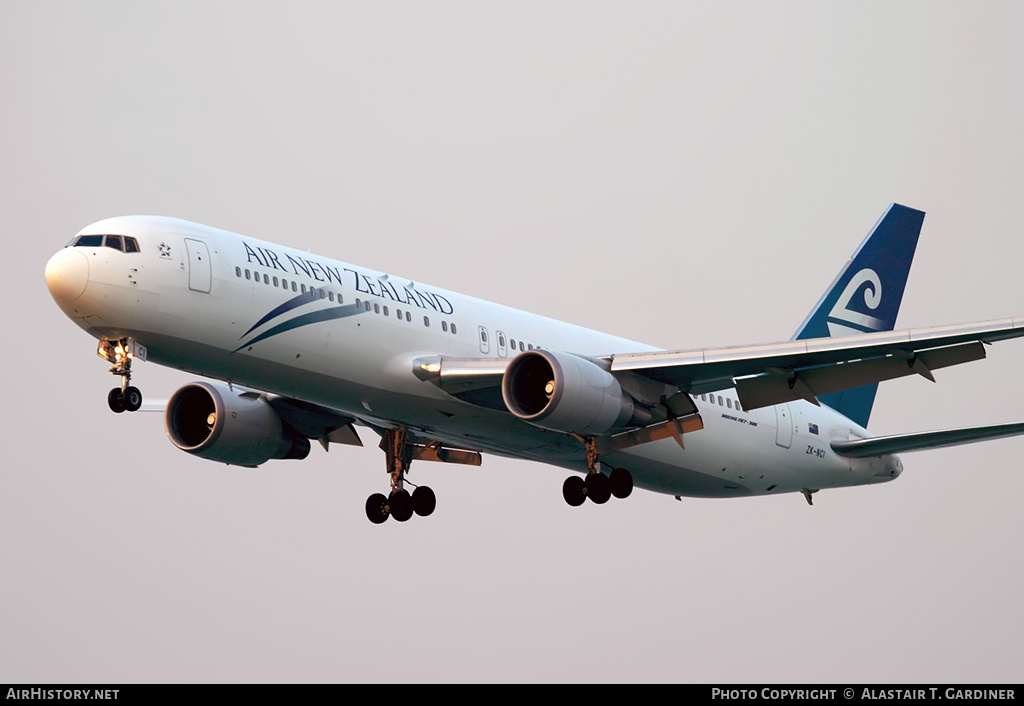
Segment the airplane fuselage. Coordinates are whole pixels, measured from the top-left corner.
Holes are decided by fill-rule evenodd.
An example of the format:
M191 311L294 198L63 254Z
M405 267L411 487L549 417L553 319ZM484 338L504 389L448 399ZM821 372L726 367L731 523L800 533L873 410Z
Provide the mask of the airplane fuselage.
M136 240L137 248L77 244L57 252L47 266L48 285L61 309L89 334L100 340L135 339L147 348L149 361L245 387L322 405L377 427L401 426L451 446L548 463L584 473L587 469L585 448L575 436L541 428L501 410L466 402L412 374L417 360L433 357L508 359L535 348L589 356L658 350L646 345L305 252L181 220L141 216L108 219L86 227L78 235L118 235ZM682 446L670 437L601 455L602 464L628 469L638 487L675 496L738 497L886 482L898 476L903 467L894 456L860 459L838 456L829 446L830 441L870 437L866 430L830 408L801 400L750 411L742 409L733 388L693 397L705 428L684 435Z

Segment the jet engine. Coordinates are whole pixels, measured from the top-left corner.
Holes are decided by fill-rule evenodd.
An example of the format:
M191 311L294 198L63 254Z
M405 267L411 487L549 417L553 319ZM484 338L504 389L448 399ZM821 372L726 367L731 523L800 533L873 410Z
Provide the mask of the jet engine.
M309 454L310 441L284 423L262 394L254 392L236 392L223 385L195 381L175 391L168 402L165 417L165 426L168 437L178 448L203 458L233 465L254 467L271 459L303 459Z
M522 353L511 361L502 379L502 393L505 404L509 411L520 419L543 428L584 435L599 434L650 418L647 410L636 405L631 397L623 391L618 381L612 374L593 362L572 354L536 349Z

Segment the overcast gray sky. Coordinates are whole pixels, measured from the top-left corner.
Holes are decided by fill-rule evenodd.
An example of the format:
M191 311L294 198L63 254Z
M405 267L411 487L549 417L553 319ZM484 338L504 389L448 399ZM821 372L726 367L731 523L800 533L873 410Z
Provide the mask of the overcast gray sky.
M890 485L822 492L809 508L800 495L714 501L636 493L627 501L571 509L560 498L563 470L488 457L480 469L414 464L411 479L434 487L439 507L431 518L372 526L362 513L365 497L386 487L382 456L373 442L252 470L222 467L174 449L157 414L112 415L104 402L113 379L89 338L61 314L44 287L44 262L80 228L103 217L140 212L192 219L669 348L785 340L891 201L928 211L899 324L925 326L1024 314L1022 218L1024 7L1020 2L464 2L14 2L0 4L0 176L8 330L0 505L0 682L385 681L1020 682L1024 639L1021 555L1024 439L906 455L904 476ZM1024 420L1019 373L1024 343L992 346L986 361L882 386L870 427L876 434ZM139 365L134 380L149 397L165 397L192 378L151 365Z

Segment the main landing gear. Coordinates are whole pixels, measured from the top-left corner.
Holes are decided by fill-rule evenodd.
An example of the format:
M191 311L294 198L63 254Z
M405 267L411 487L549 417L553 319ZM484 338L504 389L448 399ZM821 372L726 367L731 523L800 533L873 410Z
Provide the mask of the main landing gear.
M574 507L582 505L587 498L598 504L604 504L613 496L620 499L628 498L633 488L633 478L629 472L621 468L613 469L607 477L601 470L594 437L578 437L586 445L588 473L585 479L575 475L568 477L563 484L563 497L567 504Z
M391 491L387 497L380 493L373 494L366 500L366 513L369 520L375 524L384 523L390 516L401 522L409 520L413 515L428 516L433 513L436 506L436 498L434 492L427 486L414 487L414 491L410 494L404 487L408 482L405 477L410 467L416 445L409 442L406 430L402 427L385 431L380 445L387 455L387 469L391 479Z
M109 408L116 413L127 411L134 412L142 407L142 394L138 388L130 385L132 360L134 356L129 339L122 339L116 342L108 341L101 341L99 345L98 354L113 364L108 371L121 377L121 386L111 389L107 398Z

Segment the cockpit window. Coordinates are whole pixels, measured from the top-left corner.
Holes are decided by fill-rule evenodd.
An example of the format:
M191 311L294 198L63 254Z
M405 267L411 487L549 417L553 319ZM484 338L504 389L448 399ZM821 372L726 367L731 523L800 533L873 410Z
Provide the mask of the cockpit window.
M105 245L108 247L128 253L136 253L140 251L137 239L133 237L109 234L110 235L80 235L69 244L74 247L99 247Z

